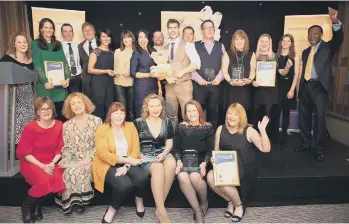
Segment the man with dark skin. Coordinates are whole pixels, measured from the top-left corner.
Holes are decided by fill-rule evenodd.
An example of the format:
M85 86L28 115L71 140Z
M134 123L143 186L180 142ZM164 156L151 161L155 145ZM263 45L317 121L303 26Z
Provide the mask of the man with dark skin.
M329 42L322 41L323 31L322 26L316 25L311 26L308 30L308 40L311 46L302 51L302 62L303 66L302 70L302 74L300 78L300 89L299 93L300 105L300 128L302 140L302 144L301 147L296 149L297 152L303 151L309 149L313 151L316 160L321 161L324 159L323 152L325 148L327 127L326 126L325 115L328 102L328 95L332 93L333 85L332 61L335 54L341 46L343 39L343 35L340 22L338 19L338 11L329 7L329 15L332 21L333 31L333 37ZM312 117L313 111L315 116L313 128L313 135L311 134L312 126Z

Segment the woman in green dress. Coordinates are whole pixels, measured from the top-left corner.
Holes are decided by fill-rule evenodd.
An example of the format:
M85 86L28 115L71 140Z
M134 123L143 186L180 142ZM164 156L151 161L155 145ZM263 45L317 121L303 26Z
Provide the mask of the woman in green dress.
M38 81L36 85L37 93L38 97L42 96L46 96L52 99L54 102L58 120L65 121L65 119L62 114L62 109L64 101L68 95L69 78L71 77L71 72L63 51L62 44L56 38L54 34L55 30L55 25L51 19L47 18L42 18L39 23L39 37L32 42L32 48L34 69L38 74ZM45 68L45 61L63 62L63 67L64 71L65 79L59 86L54 86L51 79L48 80Z

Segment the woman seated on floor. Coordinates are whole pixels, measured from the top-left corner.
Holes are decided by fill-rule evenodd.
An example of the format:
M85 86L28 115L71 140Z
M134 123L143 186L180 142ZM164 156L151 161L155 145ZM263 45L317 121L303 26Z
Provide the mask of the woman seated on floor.
M225 124L218 127L215 136L215 143L214 147L216 151L223 150L233 150L237 151L240 183L240 187L227 186L215 187L213 172L212 170L208 173L207 178L208 183L212 190L214 191L228 202L228 206L225 215L226 219L232 217L232 222L240 222L245 212L245 208L243 204L246 200L246 196L254 182L256 177L255 154L254 145L262 152L270 152L270 142L266 131L266 127L269 121L266 115L263 120L258 122L259 134L254 128L247 124L247 119L246 112L242 105L235 103L230 105L226 113L226 120ZM210 162L214 163L213 158Z
M96 139L96 151L93 162L93 173L94 185L97 190L103 193L105 184L109 185L112 189L111 204L107 209L104 216L103 215L102 223L111 223L116 212L124 201L134 189L134 193L136 197L136 212L138 216L143 217L144 215L143 197L148 183L148 179L143 169L138 166L141 164L140 155L140 148L137 130L132 122L125 122L126 114L126 109L124 105L118 102L114 102L110 107L107 116L105 124L104 124L97 128Z
M177 161L176 172L180 187L190 204L194 212L194 220L199 223L203 223L203 218L208 209L207 192L207 186L204 177L206 176L207 166L210 160L211 154L214 147L214 135L215 131L212 125L204 120L204 113L201 106L197 101L191 100L186 103L184 107L185 108L184 115L184 122L180 123L177 128L174 139L174 155ZM187 171L183 170L183 164L181 160L183 154L187 149L194 150L198 153L198 163L197 165L199 169L196 171ZM197 194L199 197L199 201L197 196Z
M91 185L92 179L92 161L95 151L95 135L97 127L102 124L102 119L91 114L95 108L91 101L88 97L81 93L76 92L69 95L65 101L63 107L63 115L69 120L64 123L63 128L63 134L64 146L62 150L62 160L58 163L59 167L64 168L63 177L66 188L62 196L62 200L56 200L56 203L61 206L64 214L72 214L73 209L80 214L85 211L85 206L89 204L94 196L94 192Z
M22 205L22 214L23 222L26 223L34 222L43 218L41 207L41 204L43 197L51 193L61 193L66 189L62 177L61 172L56 164L61 157L61 150L63 146L62 122L54 119L56 114L55 110L55 106L52 100L47 97L40 97L35 100L35 119L26 125L21 136L16 152L17 156L20 161L20 171L27 183L31 185L27 196Z
M141 145L141 158L150 161L141 165L147 173L151 176L151 187L156 207L156 219L162 223L170 223L164 204L173 182L175 175L176 162L173 156L170 152L172 150L174 133L173 127L170 119L165 116L165 106L163 97L153 94L149 94L144 100L142 108L142 117L135 120L135 124L137 128Z

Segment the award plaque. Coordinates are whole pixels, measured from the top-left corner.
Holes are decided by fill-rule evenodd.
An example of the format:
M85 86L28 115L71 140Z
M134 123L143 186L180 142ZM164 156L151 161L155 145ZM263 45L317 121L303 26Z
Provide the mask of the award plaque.
M142 162L145 163L157 161L157 159L155 155L153 155L154 149L155 147L152 140L143 140L141 143L141 153L146 157L142 159Z
M244 77L244 66L242 65L234 65L232 66L232 70L231 79L233 80L242 81L242 80Z
M214 165L213 163L214 175L214 182L215 186L240 186L239 171L238 164L238 160L236 151L213 151Z
M183 151L182 155L183 171L186 172L190 173L191 172L196 172L200 171L199 165L198 162L198 152L194 149L187 149Z
M50 82L55 86L61 86L64 84L65 80L64 66L63 62L59 61L44 61L45 71L46 76L49 81Z
M275 61L259 61L257 62L256 75L256 81L260 86L265 87L275 87L276 79L276 71L277 65Z
M211 82L215 79L216 75L216 73L214 69L210 68L205 68L203 72L204 72L204 79L209 82Z

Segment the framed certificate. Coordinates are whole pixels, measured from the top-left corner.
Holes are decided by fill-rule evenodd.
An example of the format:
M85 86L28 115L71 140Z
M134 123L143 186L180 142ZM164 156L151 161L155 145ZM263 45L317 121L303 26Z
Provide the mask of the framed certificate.
M213 151L214 165L213 163L214 177L214 182L215 186L240 186L239 171L238 164L238 160L236 151Z
M265 87L275 87L276 81L276 75L277 63L274 61L259 61L257 62L256 77L256 81L260 86Z
M62 86L65 80L64 66L63 62L57 61L44 61L45 71L46 76L50 83L51 81L54 86Z

